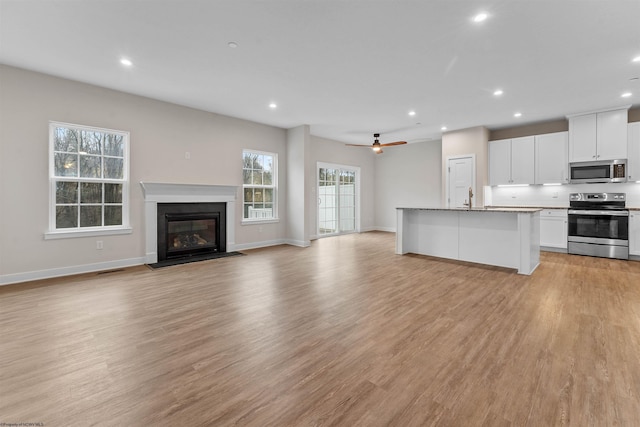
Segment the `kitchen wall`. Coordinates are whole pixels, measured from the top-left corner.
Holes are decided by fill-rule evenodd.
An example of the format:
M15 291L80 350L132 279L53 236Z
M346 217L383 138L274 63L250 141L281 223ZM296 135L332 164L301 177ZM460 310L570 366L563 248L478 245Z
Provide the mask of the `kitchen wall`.
M481 126L471 128L443 133L442 140L441 169L442 170L441 191L441 202L442 206L446 206L446 178L444 174L446 170L447 162L447 158L460 155L475 154L476 170L475 206L484 206L484 196L481 190L483 186L488 184L488 152L489 130Z
M442 149L442 141L430 141L383 149L384 153L380 155L371 154L375 157L375 190L376 196L375 211L376 215L375 219L376 229L387 231L396 231L396 207L409 206L440 206L441 201L442 175L441 153Z
M254 245L285 239L287 180L286 130L202 111L7 66L0 66L0 201L0 283L143 263L145 249L143 197L139 181L242 186L241 153L244 148L275 152L279 157L279 191L278 204L280 223L241 226L241 209L235 210L236 244ZM48 127L51 120L121 130L130 131L130 194L132 235L100 236L104 243L104 250L96 250L96 237L44 240L43 235L48 230L49 194L48 161L49 156ZM185 151L190 152L190 159L185 159Z
M627 206L640 208L640 183L628 183L590 184L584 184L549 186L534 185L521 187L485 187L485 193L490 194L491 200L487 200L485 204L490 204L494 206L513 206L568 207L569 203L569 194L580 192L618 192L627 194Z

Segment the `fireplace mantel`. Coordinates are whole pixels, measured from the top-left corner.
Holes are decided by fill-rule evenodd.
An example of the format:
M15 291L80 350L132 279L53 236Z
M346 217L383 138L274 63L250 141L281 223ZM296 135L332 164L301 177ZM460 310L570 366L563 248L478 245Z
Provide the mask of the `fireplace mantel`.
M226 209L227 223L226 232L227 240L226 245L227 251L233 251L235 247L235 204L237 197L238 186L233 186L194 184L141 182L145 204L145 263L150 264L156 263L158 259L157 248L157 203L193 203L226 202Z

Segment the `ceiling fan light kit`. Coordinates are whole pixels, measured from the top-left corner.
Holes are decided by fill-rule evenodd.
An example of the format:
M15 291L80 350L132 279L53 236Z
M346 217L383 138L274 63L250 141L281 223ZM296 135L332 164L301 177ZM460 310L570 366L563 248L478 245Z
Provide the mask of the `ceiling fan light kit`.
M375 152L373 153L379 154L383 153L382 147L408 144L406 141L399 141L381 144L379 141L380 134L378 133L373 134L374 138L374 142L370 148ZM362 145L358 144L345 144L348 146L366 147L369 148L369 146Z

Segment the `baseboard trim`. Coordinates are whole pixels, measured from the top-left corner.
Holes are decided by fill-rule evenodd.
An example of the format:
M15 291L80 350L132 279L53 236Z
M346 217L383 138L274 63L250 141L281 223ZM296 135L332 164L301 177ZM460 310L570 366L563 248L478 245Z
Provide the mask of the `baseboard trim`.
M295 240L291 239L286 239L285 242L287 244L300 247L309 247L310 245L310 241Z
M130 267L145 264L145 257L134 258L82 265L58 268L21 273L0 275L0 286L45 279L80 274Z
M395 233L396 232L396 228L392 227L373 227L371 231L379 231Z
M269 240L265 241L255 242L239 244L234 244L232 248L227 248L228 250L235 251L254 249L265 247L287 244L287 241L284 239L275 239L273 240Z

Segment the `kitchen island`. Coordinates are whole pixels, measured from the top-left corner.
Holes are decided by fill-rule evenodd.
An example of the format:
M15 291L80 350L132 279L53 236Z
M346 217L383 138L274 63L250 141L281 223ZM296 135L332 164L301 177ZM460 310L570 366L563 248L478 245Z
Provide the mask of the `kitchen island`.
M397 213L396 254L412 253L511 268L517 269L519 274L531 275L540 262L540 208L475 208L471 209L453 208L433 208L399 207Z

